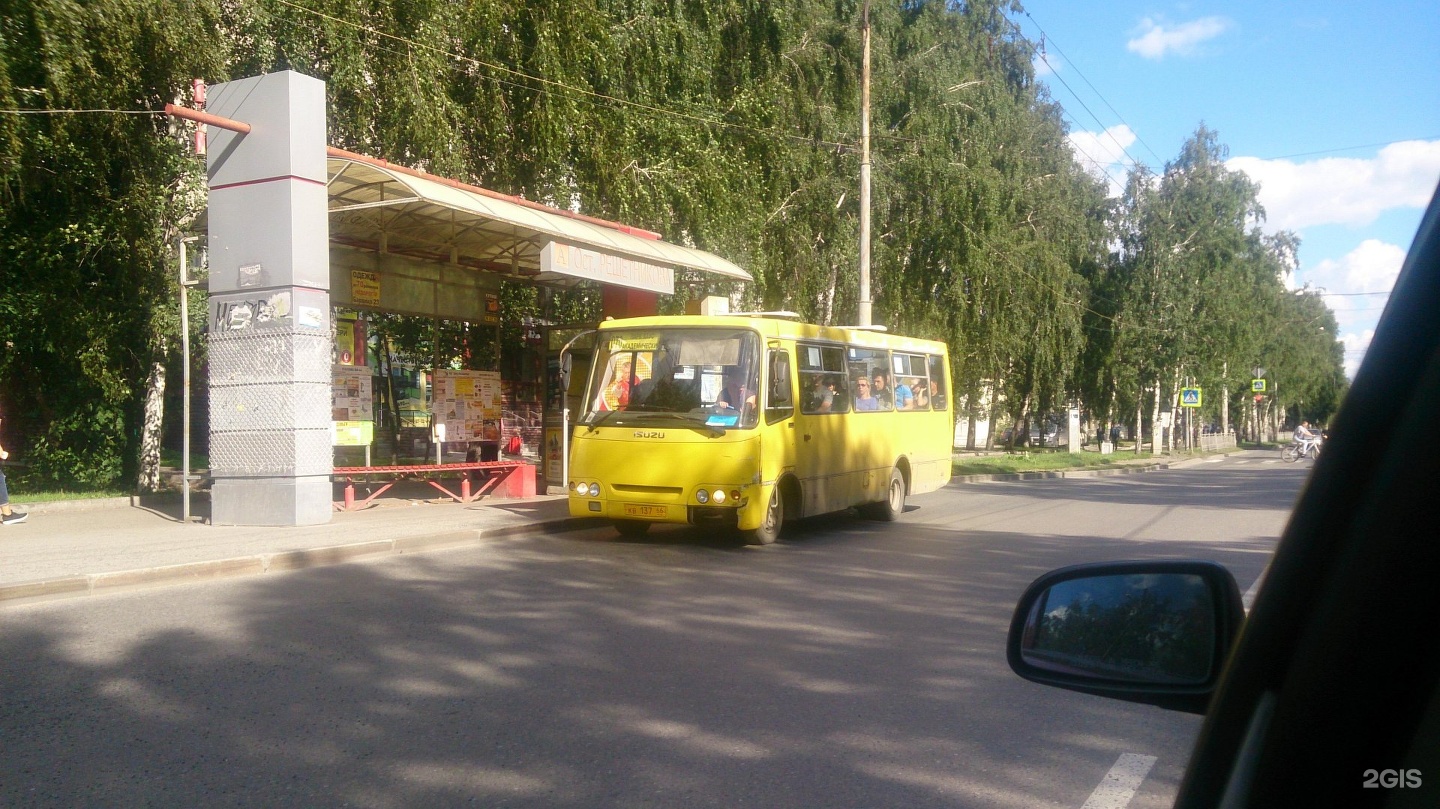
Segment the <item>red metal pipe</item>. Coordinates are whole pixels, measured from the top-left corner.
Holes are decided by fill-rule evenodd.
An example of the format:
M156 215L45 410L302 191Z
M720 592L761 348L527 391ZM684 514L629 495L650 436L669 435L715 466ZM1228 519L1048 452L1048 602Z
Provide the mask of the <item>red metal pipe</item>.
M250 133L252 128L250 124L203 112L166 103L164 110L168 115L244 134Z

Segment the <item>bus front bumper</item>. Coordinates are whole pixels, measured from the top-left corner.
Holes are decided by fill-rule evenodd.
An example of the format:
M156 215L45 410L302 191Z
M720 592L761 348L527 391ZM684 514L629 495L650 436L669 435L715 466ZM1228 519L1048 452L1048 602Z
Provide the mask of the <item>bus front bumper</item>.
M572 492L568 497L570 515L574 517L600 517L612 520L636 520L663 523L688 524L749 530L758 527L763 521L765 497L757 496L763 493L768 497L769 486L748 485L741 488L741 496L736 505L697 504L690 493L688 503L667 503L637 502L601 497L579 496Z

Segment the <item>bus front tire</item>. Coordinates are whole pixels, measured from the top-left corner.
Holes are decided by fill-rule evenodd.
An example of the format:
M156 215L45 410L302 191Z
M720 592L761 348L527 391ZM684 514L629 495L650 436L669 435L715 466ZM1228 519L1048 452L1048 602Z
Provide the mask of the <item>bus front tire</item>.
M784 524L784 499L778 484L772 489L772 494L760 527L740 532L745 544L758 546L772 544L779 536Z
M903 476L899 469L892 469L889 482L886 491L886 500L866 505L863 509L864 514L869 518L882 521L896 521L904 511L905 491L905 484Z
M627 537L637 537L642 536L647 533L651 525L649 521L635 520L615 520L613 523L615 530L621 535Z

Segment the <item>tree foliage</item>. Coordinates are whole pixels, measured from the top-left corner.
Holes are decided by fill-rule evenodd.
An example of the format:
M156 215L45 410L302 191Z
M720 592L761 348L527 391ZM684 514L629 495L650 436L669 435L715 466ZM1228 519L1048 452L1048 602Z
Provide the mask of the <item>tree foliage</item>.
M198 208L199 167L176 128L161 116L62 110L152 111L185 97L192 76L212 81L289 68L327 81L329 141L339 147L659 232L669 240L716 252L751 270L755 280L739 291L710 278L681 278L699 293L737 294L748 307L794 310L819 323L853 322L858 302L861 0L473 0L381 0L359 5L338 0L92 0L0 0L0 108L45 114L0 114L0 399L37 475L60 484L103 484L132 469L146 368L175 346L174 236ZM1183 376L1218 388L1260 363L1287 379L1281 394L1319 418L1344 389L1333 323L1317 296L1286 293L1280 278L1293 267L1294 237L1264 237L1254 184L1226 168L1218 135L1202 126L1158 176L1139 168L1118 200L1078 165L1066 141L1066 123L1030 67L1036 48L1012 20L1021 8L1009 0L876 0L872 5L872 286L875 320L894 330L949 341L957 393L974 408L991 393L1011 417L1022 420L1078 400L1104 421L1134 412L1146 388ZM472 343L462 327L395 320L380 324L408 353L461 356ZM519 350L520 319L541 311L536 289L507 287L502 352ZM594 293L582 292L557 302L572 317L596 316Z

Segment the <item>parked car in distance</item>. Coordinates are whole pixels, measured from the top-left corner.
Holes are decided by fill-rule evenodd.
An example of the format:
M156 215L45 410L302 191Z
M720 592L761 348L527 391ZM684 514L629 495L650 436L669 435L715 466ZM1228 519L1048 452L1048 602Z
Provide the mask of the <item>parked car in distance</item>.
M1232 574L1211 562L1186 560L1102 563L1064 569L1041 576L1020 598L1010 626L1006 654L1015 673L1037 683L1205 714L1205 720L1176 798L1176 807L1440 807L1440 568L1440 545L1430 509L1440 498L1440 302L1440 197L1431 202L1362 365L1332 426L1332 437L1313 468L1246 618Z

